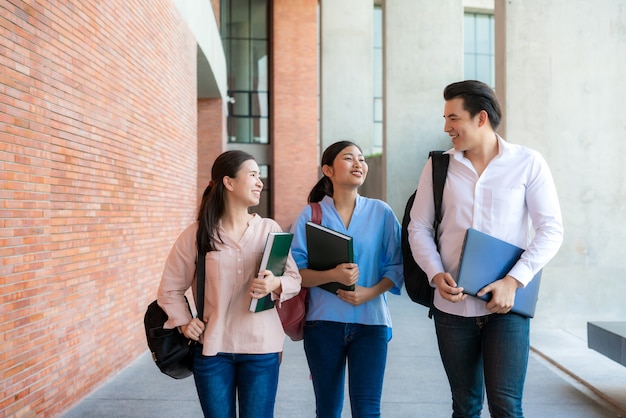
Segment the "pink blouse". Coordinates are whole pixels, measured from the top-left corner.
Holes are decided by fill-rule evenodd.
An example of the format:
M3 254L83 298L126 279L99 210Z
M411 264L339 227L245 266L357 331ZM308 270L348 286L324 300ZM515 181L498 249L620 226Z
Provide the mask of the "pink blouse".
M203 346L203 355L210 356L220 352L246 354L282 352L285 335L276 308L252 314L248 309L251 299L249 292L250 281L257 276L266 239L269 232L282 232L280 227L273 219L263 218L255 214L248 223L248 227L238 242L227 235L220 226L219 230L223 243L216 243L216 250L206 254L206 276L204 317L205 327L202 340ZM183 295L192 286L194 298L196 291L195 271L196 267L196 239L197 223L194 223L181 233L170 252L166 262L157 297L158 303L169 316L164 328L172 328L188 324L192 318L185 303ZM302 278L290 253L281 281L282 291L279 301L277 295L273 294L277 304L294 296L299 292ZM193 311L195 304L190 300Z

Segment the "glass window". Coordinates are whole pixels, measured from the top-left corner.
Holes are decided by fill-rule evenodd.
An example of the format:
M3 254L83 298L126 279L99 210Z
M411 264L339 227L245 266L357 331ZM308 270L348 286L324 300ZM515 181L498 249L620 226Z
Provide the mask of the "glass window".
M488 80L491 80L492 68L491 69L492 61L490 55L476 55L475 58L475 69L477 75L485 75L481 81L487 82L488 81L483 81L489 77Z
M220 5L220 28L222 39L228 39L230 32L230 25L232 20L230 17L231 13L230 6L230 2L226 1L222 1Z
M248 38L249 26L249 8L248 4L249 0L223 0L220 5L221 19L220 25L223 39L236 38Z
M248 92L231 92L231 96L234 100L234 103L229 103L229 115L236 117L237 116L248 116L250 107L249 98Z
M250 69L249 40L233 40L228 43L229 51L228 73L229 77L228 82L228 88L231 90L250 90Z
M268 120L265 118L251 118L252 128L252 142L260 144L268 144Z
M268 37L268 7L267 0L222 0L221 4L222 18L222 36L228 70L228 95L234 99L228 106L229 111L227 125L229 142L240 143L258 143L265 144L269 143L269 76Z
M493 18L489 15L485 15L477 14L475 17L475 34L476 32L475 41L475 47L476 53L483 54L489 54L493 52L492 43L492 35L490 32L490 22Z
M382 98L376 98L375 96L374 101L374 122L382 122L383 120L383 102Z
M374 29L373 34L374 38L374 48L378 48L382 49L383 45L382 13L382 10L380 6L374 6Z
M252 81L252 86L251 90L267 90L268 86L268 66L267 45L267 41L263 40L264 41L253 40L251 43L251 51L250 66Z
M250 118L236 117L230 117L229 115L227 122L228 136L229 142L242 143L252 143L252 132L251 127Z
M465 79L473 79L482 81L495 88L495 65L494 16L489 14L466 13L464 17L464 75Z
M230 14L226 23L231 27L231 32L229 33L229 37L236 38L248 38L249 36L248 32L250 17L250 9L249 0L230 0L228 1L222 1L222 4L226 4Z
M252 98L251 101L252 107L251 112L252 116L261 117L268 117L268 109L269 105L267 92L260 92L256 93L251 93Z
M382 152L383 146L383 54L383 12L380 6L375 5L373 16L373 60L374 64L373 73L373 116L374 120L373 127L374 130L373 135L372 152L377 153Z
M250 24L251 30L250 37L253 39L267 39L267 5L266 1L262 0L250 1Z
M476 79L476 55L472 54L464 53L464 79L468 80L472 80Z
M374 63L375 68L373 72L374 78L374 84L373 88L375 97L382 97L383 84L382 75L382 65L383 59L382 55L383 53L382 48L375 48L373 57Z

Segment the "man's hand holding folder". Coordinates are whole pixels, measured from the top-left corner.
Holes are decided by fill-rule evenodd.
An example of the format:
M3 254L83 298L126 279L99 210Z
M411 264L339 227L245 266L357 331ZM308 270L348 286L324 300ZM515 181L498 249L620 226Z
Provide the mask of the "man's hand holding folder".
M447 272L441 272L433 276L432 283L435 284L441 296L445 299L452 302L458 302L466 299L468 295L463 292L465 290L461 287L457 287L457 282L453 279L451 274Z
M508 275L501 279L491 283L480 290L477 294L478 298L490 294L491 295L486 305L487 309L492 313L498 313L502 314L507 313L512 309L515 301L516 291L519 286L519 282L513 277Z

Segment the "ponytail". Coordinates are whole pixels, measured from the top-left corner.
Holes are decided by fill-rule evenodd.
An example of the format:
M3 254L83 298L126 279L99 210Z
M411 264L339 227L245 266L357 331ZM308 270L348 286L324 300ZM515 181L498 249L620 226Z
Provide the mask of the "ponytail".
M312 189L308 197L308 202L312 203L321 201L325 196L333 197L333 188L332 181L328 177L324 175L316 184Z

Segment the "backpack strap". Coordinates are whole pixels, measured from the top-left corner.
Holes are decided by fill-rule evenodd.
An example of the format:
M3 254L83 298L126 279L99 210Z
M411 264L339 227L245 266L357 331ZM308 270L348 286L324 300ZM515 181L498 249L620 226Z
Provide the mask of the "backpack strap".
M442 220L442 205L443 191L445 184L449 162L449 154L446 154L442 151L430 151L429 156L432 160L433 191L433 195L435 210L435 220L434 227L436 235L438 227Z
M438 234L438 229L442 219L442 207L443 191L447 175L449 160L449 154L444 154L444 151L432 151L428 154L432 161L433 195L435 210L435 219L433 225L435 242L439 251ZM433 300L431 299L428 315L432 319Z
M197 263L197 290L196 294L197 298L196 301L197 317L201 320L203 320L204 304L205 282L206 279L205 274L205 269L206 253L200 254L199 252Z
M321 205L317 202L310 202L309 205L311 206L312 214L311 221L317 224L321 225L322 219L322 212Z

